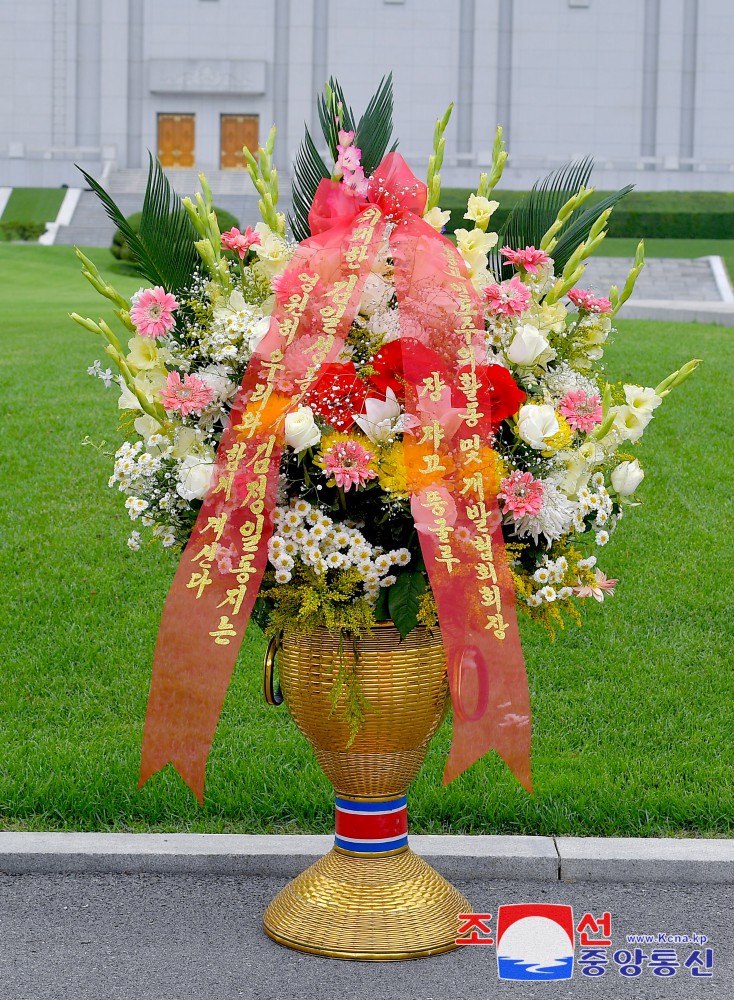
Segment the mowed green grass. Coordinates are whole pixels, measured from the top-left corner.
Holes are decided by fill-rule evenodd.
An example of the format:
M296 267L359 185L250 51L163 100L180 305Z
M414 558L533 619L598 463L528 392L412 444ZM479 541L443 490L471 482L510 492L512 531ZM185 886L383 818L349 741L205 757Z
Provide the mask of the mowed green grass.
M77 262L67 247L0 247L0 446L2 598L0 602L0 825L6 829L59 829L326 832L332 829L332 793L310 750L283 708L267 708L259 692L264 641L253 626L240 656L210 759L204 808L200 807L170 768L137 791L139 752L157 624L175 564L159 547L131 553L124 544L130 529L121 494L108 490L109 458L81 443L86 434L112 451L118 442L116 394L86 374L86 367L103 354L100 343L67 320L72 309L97 317L105 306L79 275ZM527 795L493 753L445 789L440 783L451 727L442 728L409 798L413 832L615 835L727 835L734 830L731 578L731 410L734 339L730 330L712 326L622 322L607 355L610 375L651 385L694 355L704 358L703 367L658 410L639 452L647 474L641 491L646 504L630 513L603 554L602 567L620 582L615 598L587 609L585 629L564 632L553 645L542 631L521 622L534 716L533 763L535 795ZM114 281L127 293L140 281L115 274ZM109 263L106 250L90 254Z
M12 221L44 223L55 220L66 192L60 188L14 188L3 211L1 221L6 222Z

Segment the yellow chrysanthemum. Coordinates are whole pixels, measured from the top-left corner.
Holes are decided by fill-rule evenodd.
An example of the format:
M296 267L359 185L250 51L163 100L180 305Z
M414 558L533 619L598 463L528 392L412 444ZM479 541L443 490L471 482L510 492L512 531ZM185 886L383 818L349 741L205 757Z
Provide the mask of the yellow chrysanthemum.
M395 497L407 497L408 492L407 483L407 474L404 461L402 441L395 441L380 450L377 463L378 481L384 491Z
M547 457L567 447L572 441L574 436L574 432L565 417L560 414L556 413L559 429L553 436L546 439L548 449L541 452L543 456Z

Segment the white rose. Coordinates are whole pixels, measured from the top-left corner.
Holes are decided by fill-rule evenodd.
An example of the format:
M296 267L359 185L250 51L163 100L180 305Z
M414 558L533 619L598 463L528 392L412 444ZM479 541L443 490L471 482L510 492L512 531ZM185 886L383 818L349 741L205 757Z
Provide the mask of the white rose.
M645 473L640 466L638 460L636 459L632 461L625 461L615 468L611 474L612 485L617 493L622 496L627 496L634 493L644 477Z
M215 463L212 458L195 455L187 455L180 464L178 472L179 481L176 488L179 495L187 501L204 498L210 486Z
M527 404L520 408L518 416L518 433L521 439L537 450L543 450L547 448L547 443L545 439L550 438L558 432L560 428L554 408L548 404L539 405Z
M550 346L548 341L535 326L528 324L519 327L506 353L508 360L520 366L528 367L534 364Z
M358 312L370 318L375 312L383 310L386 306L392 293L392 289L389 283L379 275L370 273L366 279Z
M288 445L298 453L317 444L321 438L321 433L315 422L312 410L308 407L300 407L299 409L286 415L284 427L285 433L285 439Z

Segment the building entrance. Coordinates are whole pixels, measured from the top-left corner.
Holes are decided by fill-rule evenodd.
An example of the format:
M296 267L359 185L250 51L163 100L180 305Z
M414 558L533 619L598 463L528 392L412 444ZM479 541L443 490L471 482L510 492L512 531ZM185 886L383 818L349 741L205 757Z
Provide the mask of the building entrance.
M162 113L157 115L158 129L158 157L163 167L193 167L195 160L195 114L174 114Z
M222 114L221 119L220 165L221 169L244 169L246 165L243 150L245 146L253 153L257 153L259 142L259 117L255 115L244 115Z

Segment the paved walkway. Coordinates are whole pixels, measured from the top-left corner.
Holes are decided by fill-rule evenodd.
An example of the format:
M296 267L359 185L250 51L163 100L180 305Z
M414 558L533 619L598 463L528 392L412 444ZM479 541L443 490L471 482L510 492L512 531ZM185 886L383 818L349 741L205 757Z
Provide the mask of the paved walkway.
M626 934L706 934L713 953L713 976L697 980L683 964L692 946L676 945L680 966L673 977L657 977L643 961L641 974L631 982L621 976L611 954L603 976L590 978L577 967L571 981L548 983L498 982L495 947L471 946L421 961L378 964L334 961L294 952L274 944L262 933L261 918L267 903L285 882L285 878L176 875L0 875L0 1000L328 1000L486 1000L490 997L529 1000L564 1000L577 998L655 1000L704 997L708 1000L730 1000L734 989L734 947L731 916L731 886L719 885L609 883L490 879L454 882L480 912L493 914L493 930L499 904L518 903L571 904L576 921L585 913L611 913L612 952L627 947ZM641 946L649 958L652 947Z

